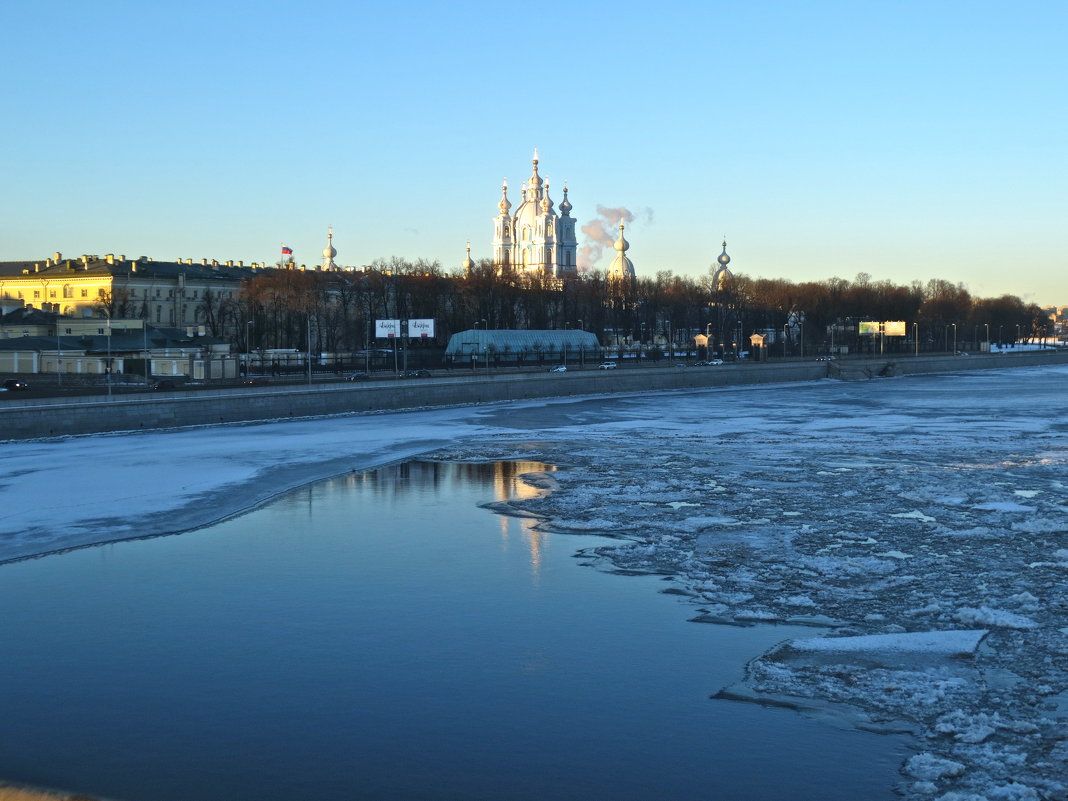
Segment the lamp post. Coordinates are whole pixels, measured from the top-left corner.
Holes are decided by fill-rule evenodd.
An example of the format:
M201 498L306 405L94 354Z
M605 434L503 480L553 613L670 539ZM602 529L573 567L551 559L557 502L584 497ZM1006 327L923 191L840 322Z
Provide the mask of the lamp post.
M254 321L250 320L246 324L246 350L247 354L246 363L246 378L251 371L251 352L252 348L251 343L251 328L253 325Z
M1003 345L1003 337L1002 333L1003 329L1003 324L998 326L999 346L999 353L1002 349Z
M915 354L918 358L919 349L918 328L918 323L915 322L912 324L914 341Z
M1017 330L1016 340L1014 346L1018 347L1021 335L1021 327L1018 323L1016 326Z
M990 353L990 343L989 324L984 322L985 332L986 348L986 352Z
M957 352L957 324L953 322L952 326L953 330L953 350L954 356Z
M787 355L787 334L788 324L784 324L783 329L783 355L785 359Z
M107 360L105 370L106 374L107 392L109 401L112 396L111 371L111 321L110 310L105 309L105 313L107 317L107 327L106 331L107 337Z
M642 352L644 344L645 330L646 325L645 322L640 322L640 336L638 354L638 361L639 365L641 364Z
M59 316L57 315L55 319L57 347L57 387L62 387L62 376L61 369L62 355L59 322Z
M585 349L584 338L580 343L580 368L584 368L584 357ZM580 319L578 320L579 330L584 332L584 320Z

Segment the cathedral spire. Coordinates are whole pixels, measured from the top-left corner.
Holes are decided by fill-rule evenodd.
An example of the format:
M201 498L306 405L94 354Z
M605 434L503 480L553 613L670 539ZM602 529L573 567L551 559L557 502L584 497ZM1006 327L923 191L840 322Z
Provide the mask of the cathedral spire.
M506 216L510 213L511 205L507 197L507 190L508 186L506 177L505 176L502 186L502 196L498 205L501 214Z
M553 214L553 205L549 195L550 182L547 176L544 183L544 191L540 206L542 214Z
M464 270L465 276L470 276L473 268L474 264L471 258L471 244L469 239L466 245L466 256L462 264Z
M564 197L562 201L559 205L559 208L562 216L569 217L573 207L568 198L568 189L566 181L565 181L563 189Z
M323 260L322 270L336 270L337 268L334 259L338 253L332 244L332 236L333 238L332 226L328 226L328 242L326 248L322 250Z
M528 182L531 192L529 200L538 201L541 197L541 191L543 182L538 172L538 165L539 161L537 149L535 147L532 162L532 174Z

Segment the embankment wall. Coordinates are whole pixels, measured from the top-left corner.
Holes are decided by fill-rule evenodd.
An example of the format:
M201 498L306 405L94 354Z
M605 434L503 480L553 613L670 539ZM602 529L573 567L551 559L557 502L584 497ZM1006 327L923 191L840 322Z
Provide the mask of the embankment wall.
M1060 364L1068 364L1068 352L1047 351L1005 355L925 356L894 359L851 359L838 362L798 361L727 365L705 368L654 366L603 371L591 370L562 373L500 374L452 376L446 378L393 380L293 387L265 387L188 391L115 397L111 399L42 399L21 401L9 397L0 402L0 440L24 439L202 425L214 425L354 413L475 404L528 399L808 381L829 377L847 380L866 380L884 376L964 371Z

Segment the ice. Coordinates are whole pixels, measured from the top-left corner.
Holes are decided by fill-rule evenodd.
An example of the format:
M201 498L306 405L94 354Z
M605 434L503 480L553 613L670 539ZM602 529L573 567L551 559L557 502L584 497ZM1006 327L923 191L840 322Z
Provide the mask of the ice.
M789 647L801 651L876 652L927 653L957 655L973 653L982 638L988 634L987 630L957 630L914 632L893 634L814 638L789 641Z
M531 475L532 484L552 491L508 503L544 531L611 534L608 544L583 554L582 564L605 570L665 575L690 619L741 626L786 620L828 627L827 636L779 647L750 662L738 686L708 689L720 698L786 704L808 713L835 714L870 729L914 732L917 754L903 764L899 794L906 799L1067 799L1068 766L1068 517L1064 477L1068 471L1068 431L1063 422L1068 367L1046 367L841 383L836 381L537 401L393 414L340 416L315 420L0 444L0 486L6 515L0 519L0 559L18 558L111 539L174 533L235 513L309 480L416 457L472 461L509 459L553 463L555 473Z
M955 613L955 618L962 623L1014 629L1033 629L1039 625L1035 622L1021 615L1003 610L993 609L984 606L979 608L963 607Z

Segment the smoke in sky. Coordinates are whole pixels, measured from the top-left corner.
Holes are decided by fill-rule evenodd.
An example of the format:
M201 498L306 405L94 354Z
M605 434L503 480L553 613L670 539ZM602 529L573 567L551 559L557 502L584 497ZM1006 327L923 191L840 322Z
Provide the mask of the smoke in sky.
M635 219L635 214L625 207L611 208L597 205L597 217L580 227L586 239L579 249L577 261L578 270L583 272L593 269L601 258L605 249L611 249L619 233L618 226L621 221L628 227ZM642 211L643 222L651 223L653 219L653 210L647 208Z

